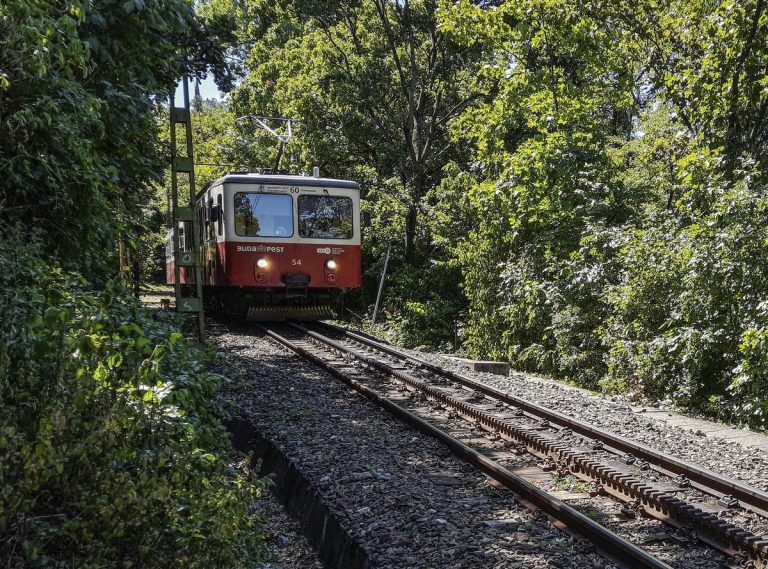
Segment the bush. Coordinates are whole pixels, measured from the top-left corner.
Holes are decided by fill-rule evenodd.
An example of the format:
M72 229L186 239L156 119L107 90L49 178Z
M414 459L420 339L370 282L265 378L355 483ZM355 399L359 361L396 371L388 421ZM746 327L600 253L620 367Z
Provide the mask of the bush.
M768 401L765 396L768 391L768 332L768 326L763 325L758 328L750 328L743 333L742 340L739 349L742 359L740 365L735 368L735 377L728 389L728 394L732 397L712 397L709 402L720 409L725 408L730 410L737 417L749 417L751 425L764 429L768 429Z
M456 319L464 305L458 282L460 277L458 270L445 264L435 263L427 268L421 268L402 266L399 270L388 275L384 291L381 313L383 323L377 326L378 332L387 335L394 341L406 347L426 346L432 349L453 350Z
M39 261L34 244L22 243L6 233L0 241L0 337L0 514L0 556L9 566L76 567L213 567L242 566L260 554L249 506L261 488L249 480L249 472L232 464L230 443L210 404L220 378L205 372L206 353L168 325L155 321L114 282L98 293L89 289L85 280Z
M435 298L422 302L406 302L397 315L393 317L390 323L394 328L394 338L397 343L408 347L425 346L435 349L443 349L452 350L451 340L454 334L455 325L454 323L456 306L441 298Z

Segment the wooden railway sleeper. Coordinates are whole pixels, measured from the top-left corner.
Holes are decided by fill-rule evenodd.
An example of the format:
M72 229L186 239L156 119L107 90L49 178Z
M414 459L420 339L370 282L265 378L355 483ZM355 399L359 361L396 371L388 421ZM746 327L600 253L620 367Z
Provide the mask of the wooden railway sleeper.
M573 451L567 451L572 474L583 472L589 475L591 482L596 482L593 476L598 473L605 482L599 484L600 491L605 492L605 483L614 490L611 494L622 499L628 499L640 504L634 511L647 515L660 514L666 521L672 510L678 510L685 513L678 516L707 530L715 529L715 539L706 539L706 541L731 552L735 551L730 547L724 547L722 542L725 529L729 528L731 524L710 513L703 512L697 508L658 490L630 475L620 475L619 471L598 463L593 460L584 461L571 459L578 458ZM760 537L741 529L741 533L728 532L729 544L742 545L757 550L754 545L760 541ZM563 445L557 445L559 451ZM651 507L650 512L645 506Z
M669 515L675 515L683 521L694 524L705 530L715 530L714 541L709 539L705 540L723 549L722 539L724 535L728 538L729 545L734 545L753 550L759 554L754 545L760 541L760 537L738 528L736 532L730 523L662 492L628 474L623 474L613 468L602 465L593 460L583 461L581 456L559 443L549 443L536 433L527 433L533 440L534 446L541 452L561 455L565 462L572 467L568 470L572 473L584 472L589 475L598 474L605 478L605 482L615 491L611 494L641 505L633 510L648 515L653 515L646 507L646 505L666 519ZM605 484L601 484L601 489L605 491ZM728 552L734 551L731 547L727 547Z

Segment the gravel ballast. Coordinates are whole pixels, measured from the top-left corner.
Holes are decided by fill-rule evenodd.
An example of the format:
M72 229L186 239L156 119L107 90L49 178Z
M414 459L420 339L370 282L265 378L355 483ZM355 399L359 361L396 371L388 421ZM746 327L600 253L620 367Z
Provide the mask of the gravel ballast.
M364 567L469 567L479 564L490 567L614 567L613 563L552 526L544 514L523 509L508 491L493 488L484 475L456 459L441 444L407 427L333 377L248 327L219 327L213 339L231 355L225 374L233 378L221 396L234 419L247 422L305 477L312 494L319 497L343 530L343 534L363 550ZM640 413L638 407L621 398L605 397L543 378L513 372L508 378L471 370L445 355L409 352L413 355L543 406L554 408L587 422L764 489L755 479L766 480L751 466L766 459L755 449L659 422ZM725 566L723 561L693 543L674 551L664 549L668 530L636 527L608 508L608 518L621 524L614 530L645 547L673 566L687 569ZM734 449L750 459L746 465L736 458L734 471L721 468L730 466ZM759 534L768 534L768 527L750 527ZM697 444L688 452L692 436ZM329 561L321 549L319 558ZM307 531L306 519L299 525Z
M536 567L605 568L614 566L575 539L557 530L541 512L531 512L516 502L510 492L493 488L484 475L453 457L442 445L402 424L331 377L269 341L235 329L214 331L214 342L231 354L226 374L233 378L221 395L232 417L250 423L300 470L347 531L367 553L372 567L403 568L430 567L473 568L477 567L520 568Z
M260 565L260 569L323 569L322 565L311 545L301 532L301 528L297 521L290 517L282 506L271 492L267 491L252 506L259 516L261 530L264 535L265 546L269 560Z
M441 366L514 395L631 439L684 460L700 465L708 469L751 485L763 491L768 491L768 456L760 450L714 436L707 436L690 429L658 421L637 411L638 406L630 403L625 397L600 395L528 374L513 371L508 377L470 370L450 357L407 350L402 350L413 356Z

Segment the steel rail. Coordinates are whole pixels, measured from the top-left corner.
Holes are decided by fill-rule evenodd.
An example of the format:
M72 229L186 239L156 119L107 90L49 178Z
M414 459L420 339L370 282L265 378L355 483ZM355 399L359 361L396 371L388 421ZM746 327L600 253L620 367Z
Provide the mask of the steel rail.
M581 478L599 483L603 491L623 501L638 504L649 515L672 525L683 522L697 526L699 538L728 555L734 555L740 551L754 558L768 559L768 540L652 486L631 474L616 469L593 459L589 455L571 450L567 445L551 440L527 429L515 425L473 405L457 399L438 388L427 385L423 381L401 369L394 368L386 363L365 355L353 352L347 347L334 340L294 324L288 324L309 337L339 352L351 355L366 364L396 378L411 388L421 391L431 398L456 410L467 419L478 422L491 430L524 444L528 451L539 456L553 458L575 475Z
M730 495L744 503L750 509L763 516L768 515L768 494L731 478L716 473L692 463L666 455L659 451L621 436L590 425L579 420L517 397L438 366L366 337L323 322L323 325L343 334L349 338L422 368L488 396L519 408L578 433L603 442L618 450L655 464L674 474L681 475L702 486L704 490L718 497Z
M575 532L580 534L612 557L631 568L644 568L671 569L670 566L612 532L578 511L508 470L498 463L478 452L372 389L361 383L282 335L264 326L256 325L274 340L336 377L355 390L386 409L400 419L444 444L458 457L477 467L490 477L507 487L519 497L540 509ZM308 335L313 333L303 330Z

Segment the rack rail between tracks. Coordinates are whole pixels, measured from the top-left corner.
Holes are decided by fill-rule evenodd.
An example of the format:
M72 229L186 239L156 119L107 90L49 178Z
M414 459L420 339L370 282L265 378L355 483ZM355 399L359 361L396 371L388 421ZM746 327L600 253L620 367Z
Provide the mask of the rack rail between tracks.
M462 402L453 402L439 389L425 385L417 378L402 369L404 364L426 371L497 401L515 407L519 415L529 414L547 425L555 424L562 428L585 436L596 442L594 447L622 455L628 464L646 462L645 466L671 478L682 488L691 487L714 497L727 507L741 507L765 518L768 505L768 495L755 488L609 432L522 399L405 353L375 339L323 322L322 327L351 340L355 343L399 360L396 367L355 352L317 332L303 329L306 334L336 350L345 352L373 367L390 374L411 387L422 391L435 400L453 406L464 416L525 445L527 450L539 456L554 458L562 468L583 479L598 483L601 490L631 504L637 510L677 527L683 525L692 526L702 540L729 555L744 554L752 559L768 560L768 540L664 491L646 483L629 473L594 460L587 454L576 452L567 445L547 438L536 432L514 426L492 414Z
M515 396L405 353L381 342L323 322L323 326L371 348L426 370L497 400L511 405L540 418L610 446L614 451L632 454L634 458L644 460L654 465L657 470L666 475L684 476L693 487L721 499L731 497L741 501L741 506L764 517L768 517L768 494L731 478L710 471L702 467L669 455L621 436L593 426L566 415Z
M692 486L722 499L723 495L713 488L729 488L733 493L723 497L730 500L730 506L739 505L733 494L744 497L748 508L758 513L764 513L765 495L758 490L689 463L665 455L658 451L513 396L400 351L371 338L324 323L322 327L342 336L359 345L397 359L394 365L360 353L320 333L292 324L294 330L331 350L345 355L396 378L411 389L418 390L430 398L455 409L464 417L474 421L485 429L498 433L525 446L526 450L540 457L556 458L560 467L583 479L598 483L600 490L633 505L635 509L678 527L682 524L693 526L702 540L730 555L744 553L753 559L768 559L768 541L715 515L648 484L626 472L603 464L582 453L573 451L569 446L542 436L539 432L515 426L483 410L449 396L407 372L403 363L432 373L450 381L516 408L518 414L529 414L583 435L597 441L596 449L607 443L611 452L625 452L625 457L649 457L656 471L671 476L676 475L681 486ZM296 346L273 330L267 330L270 336L338 376L340 372L321 359ZM379 395L375 399L414 425L413 419L391 409L394 403ZM369 397L370 388L352 385ZM479 467L490 474L489 470L473 460ZM439 430L441 440L448 435ZM408 410L400 409L406 414L412 415ZM356 381L346 377L345 382ZM465 458L462 452L453 451Z
M293 338L286 331L275 326L259 326L268 336L344 382L353 389L381 406L405 422L446 445L455 455L473 465L495 480L513 491L521 500L522 504L540 509L548 514L558 526L586 538L598 548L624 565L633 568L670 568L667 564L649 554L641 548L617 535L578 511L517 475L495 461L467 445L376 391L324 359L311 352L306 338L321 342L334 350L345 351L342 347L328 338L318 339L320 335L297 326L295 328L305 337Z

